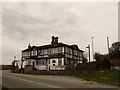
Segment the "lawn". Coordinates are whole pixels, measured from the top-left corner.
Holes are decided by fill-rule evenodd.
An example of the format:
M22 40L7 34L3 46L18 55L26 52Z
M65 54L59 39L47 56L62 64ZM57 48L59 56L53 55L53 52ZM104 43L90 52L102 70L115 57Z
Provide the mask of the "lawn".
M79 75L77 75L77 77L82 78L86 80L99 82L104 83L115 85L120 85L120 71L112 70L97 70L95 71L91 71L91 73L87 72L89 71L84 71Z

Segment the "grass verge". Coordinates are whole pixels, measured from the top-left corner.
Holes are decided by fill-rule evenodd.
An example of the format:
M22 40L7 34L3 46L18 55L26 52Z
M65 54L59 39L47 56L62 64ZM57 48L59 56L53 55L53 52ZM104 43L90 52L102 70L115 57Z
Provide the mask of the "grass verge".
M97 82L109 84L116 85L120 86L120 71L114 70L99 70L95 71L91 71L91 73L89 73L88 71L84 71L80 74L75 76L89 81L96 81Z

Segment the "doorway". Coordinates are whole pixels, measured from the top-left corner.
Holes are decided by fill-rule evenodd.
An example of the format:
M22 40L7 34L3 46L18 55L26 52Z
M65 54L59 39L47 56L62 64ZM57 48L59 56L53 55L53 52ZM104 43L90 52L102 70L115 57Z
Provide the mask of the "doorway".
M34 70L35 68L35 62L32 62L33 68Z

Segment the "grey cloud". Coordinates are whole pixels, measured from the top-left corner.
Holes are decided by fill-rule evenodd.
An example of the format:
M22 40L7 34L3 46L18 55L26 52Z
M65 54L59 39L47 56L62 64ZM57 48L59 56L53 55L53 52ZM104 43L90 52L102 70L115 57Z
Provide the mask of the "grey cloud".
M60 40L58 41L63 42L69 44L76 44L83 49L86 50L86 45L90 44L91 42L91 37L94 36L95 38L95 51L100 51L105 53L107 49L106 48L106 44L105 39L108 34L111 38L111 42L115 41L117 36L116 34L118 33L117 30L117 8L115 3L64 3L55 3L50 2L46 3L4 3L3 8L7 8L3 10L3 18L2 16L3 24L3 44L4 48L3 53L4 53L3 57L9 58L13 57L14 54L18 53L27 46L28 43L35 44L33 45L38 45L49 44L51 40L51 36L53 35L58 36ZM16 50L12 51L14 47L16 47ZM7 47L8 44L11 44L11 46ZM18 44L20 45L18 47L17 43ZM19 56L19 54L16 55ZM102 44L101 46L99 45ZM5 56L7 55L8 57Z

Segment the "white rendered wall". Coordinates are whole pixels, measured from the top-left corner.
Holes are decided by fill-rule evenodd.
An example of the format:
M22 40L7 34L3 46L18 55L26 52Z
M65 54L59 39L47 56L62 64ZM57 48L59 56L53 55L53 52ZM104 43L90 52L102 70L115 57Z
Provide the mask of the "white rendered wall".
M50 59L50 65L49 63L50 70L64 70L64 68L59 67L58 64L58 58L53 58L55 59ZM64 65L64 58L62 58L62 65ZM51 61L55 60L55 63L54 63ZM55 64L55 66L52 65Z
M34 67L38 70L47 70L47 66L45 65L37 65Z

